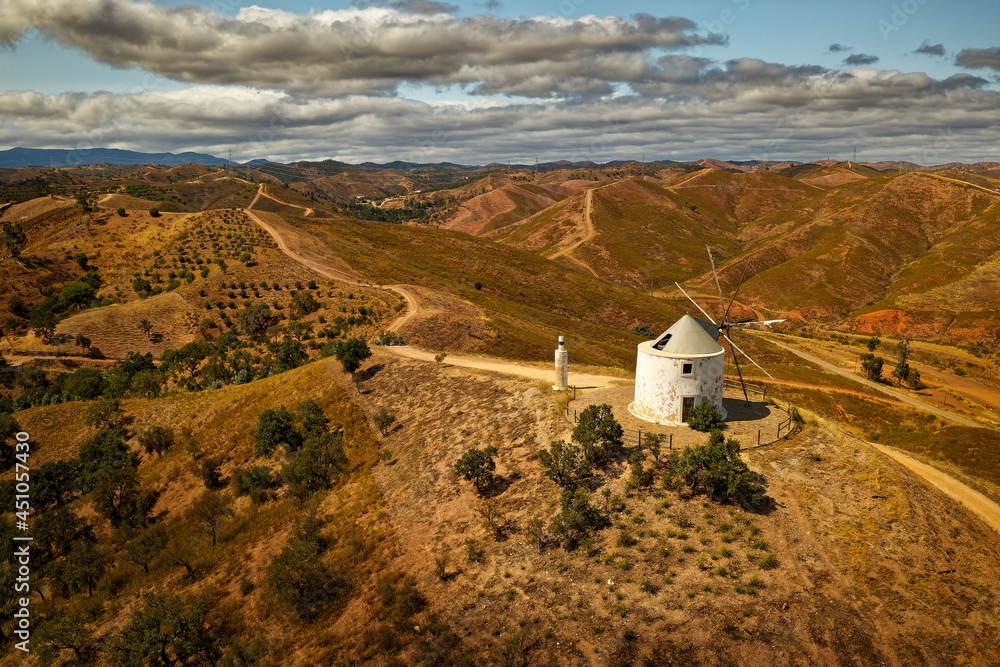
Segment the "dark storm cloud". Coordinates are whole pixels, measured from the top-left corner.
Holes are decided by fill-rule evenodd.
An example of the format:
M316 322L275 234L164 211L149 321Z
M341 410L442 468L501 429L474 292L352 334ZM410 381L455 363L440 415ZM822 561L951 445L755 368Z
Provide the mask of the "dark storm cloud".
M837 53L842 52L850 51L852 47L842 45L838 43L834 43L829 46L828 51L829 52Z
M992 47L979 49L971 48L963 49L956 58L956 64L963 67L974 68L989 68L1000 72L1000 47Z
M878 56L863 54L852 54L843 61L845 65L859 66L864 65L870 65L878 62L879 60Z
M932 44L925 40L913 53L937 56L945 56L945 49L942 43Z

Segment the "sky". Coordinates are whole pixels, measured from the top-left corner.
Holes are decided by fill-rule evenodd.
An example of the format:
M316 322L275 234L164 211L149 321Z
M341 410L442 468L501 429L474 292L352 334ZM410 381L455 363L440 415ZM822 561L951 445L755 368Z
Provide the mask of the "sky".
M305 0L265 0L260 6L235 0L199 2L112 0L0 0L0 147L69 148L83 154L97 146L152 152L197 151L235 159L451 162L474 164L568 160L786 160L849 159L856 148L859 161L906 160L926 165L1000 159L1000 6L996 0L697 0L620 3L607 0L486 0L450 3L437 0L361 0L318 3Z

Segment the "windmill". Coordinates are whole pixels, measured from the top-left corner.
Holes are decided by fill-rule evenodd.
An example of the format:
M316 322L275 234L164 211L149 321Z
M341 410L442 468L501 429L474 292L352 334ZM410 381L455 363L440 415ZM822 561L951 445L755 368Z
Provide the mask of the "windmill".
M769 373L734 343L731 337L731 328L740 328L757 325L767 326L786 321L782 319L770 320L748 320L734 321L730 319L730 314L733 304L746 276L749 263L748 261L745 266L739 282L727 306L722 293L721 286L715 266L710 247L706 245L722 309L721 324L717 322L675 282L678 288L698 309L710 322L718 327L718 331L729 344L732 357L738 373L745 400L749 402L745 382L743 378L736 352L738 351L749 361L770 378L775 379Z

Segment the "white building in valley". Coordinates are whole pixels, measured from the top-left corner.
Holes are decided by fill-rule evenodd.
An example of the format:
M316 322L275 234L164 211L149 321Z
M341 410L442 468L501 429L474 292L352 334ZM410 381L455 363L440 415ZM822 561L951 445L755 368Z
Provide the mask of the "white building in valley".
M724 349L717 343L718 328L713 324L686 314L657 338L638 345L634 400L629 406L630 413L643 420L659 424L678 425L685 423L690 409L704 401L708 401L721 411L724 419L727 415L723 405Z

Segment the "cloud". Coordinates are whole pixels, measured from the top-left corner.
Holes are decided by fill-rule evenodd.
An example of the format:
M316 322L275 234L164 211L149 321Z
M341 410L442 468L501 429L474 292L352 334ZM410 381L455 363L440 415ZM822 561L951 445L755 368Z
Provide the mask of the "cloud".
M689 159L712 155L741 159L809 159L842 155L847 137L873 159L905 159L923 164L960 160L993 159L994 138L1000 130L1000 93L983 87L985 80L965 74L938 81L921 73L803 69L744 58L718 66L697 59L676 59L668 64L674 73L672 93L664 96L625 95L601 99L528 101L486 96L435 104L393 97L356 95L333 98L299 97L290 93L244 86L193 86L182 90L60 95L0 92L0 144L66 148L107 146L137 150L195 150L244 160L261 157L282 161L307 159L447 161L484 164L494 161L544 159L595 160L628 159L642 152L660 158Z
M945 49L942 43L934 44L930 44L929 40L925 40L913 53L937 56L945 56Z
M724 36L699 34L689 19L638 14L631 18L586 16L575 19L543 17L508 19L487 15L459 18L438 12L451 6L431 0L404 0L391 6L332 10L305 15L254 6L244 7L231 19L209 9L185 5L175 9L125 0L4 0L0 39L12 44L30 25L61 45L78 49L96 61L120 68L137 67L177 81L207 84L234 84L281 89L301 95L393 94L401 83L424 83L436 86L467 85L475 92L540 96L602 94L617 83L630 81L620 67L638 77L645 75L634 63L655 49L668 51L709 44L725 44Z
M1000 47L982 48L983 49L969 48L963 49L957 56L955 62L959 66L971 68L989 68L1000 72Z
M385 0L372 0L368 2L355 2L351 5L358 8L379 7L388 7L401 12L420 14L452 14L459 10L459 6L433 0L400 0L393 2L389 2Z
M829 52L837 53L842 52L850 51L852 47L842 45L838 43L834 43L829 46L828 51Z
M860 65L871 65L878 62L879 60L878 56L863 54L852 54L843 61L845 65L859 66Z

